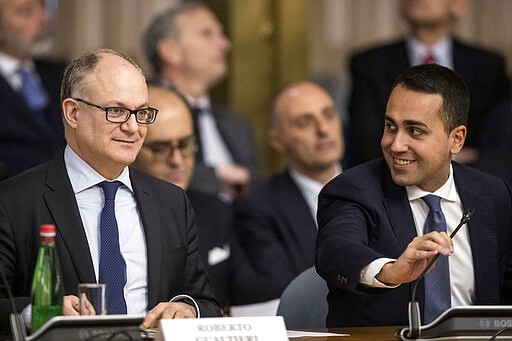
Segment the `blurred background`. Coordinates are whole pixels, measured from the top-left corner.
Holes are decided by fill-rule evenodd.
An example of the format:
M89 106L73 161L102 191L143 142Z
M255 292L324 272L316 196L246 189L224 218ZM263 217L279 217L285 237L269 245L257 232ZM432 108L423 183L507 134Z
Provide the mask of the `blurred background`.
M291 82L304 79L314 80L327 88L336 100L342 117L347 120L346 99L350 84L347 67L349 56L359 49L390 40L401 35L406 27L400 15L399 0L205 0L219 17L233 46L230 56L230 71L227 78L214 90L213 99L224 103L250 120L253 124L263 164L268 175L272 174L281 167L279 159L267 146L266 135L270 102L279 89ZM141 45L141 34L154 14L180 1L176 0L46 0L46 4L54 15L53 40L39 46L42 54L49 54L59 59L68 60L86 51L99 47L108 47L130 55L146 70L150 69L143 55ZM512 0L471 0L469 11L457 24L456 34L464 40L490 48L505 55L509 74L512 70L510 62L512 55Z

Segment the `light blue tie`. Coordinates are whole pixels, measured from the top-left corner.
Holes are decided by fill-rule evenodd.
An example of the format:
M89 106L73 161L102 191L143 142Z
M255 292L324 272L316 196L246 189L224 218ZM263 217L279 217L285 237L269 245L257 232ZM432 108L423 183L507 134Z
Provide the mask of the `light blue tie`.
M450 278L448 256L440 255L436 261L435 268L426 274L424 279L425 285L425 296L424 323L429 323L442 313L451 307L451 297ZM424 228L424 234L434 231L442 232L447 230L445 218L440 205L440 197L433 195L427 195L421 198L428 206L430 211L427 216Z
M20 92L26 103L28 107L33 110L38 111L44 109L48 105L49 101L48 96L41 83L39 78L33 72L28 70L24 68L17 68L16 73L20 75L22 82Z
M126 265L120 250L119 241L118 227L115 215L115 196L121 182L117 181L111 182L103 181L98 185L103 188L105 201L100 218L100 250L99 273L99 283L106 283L106 304L107 314L127 314L127 309L124 297L124 287L126 283Z

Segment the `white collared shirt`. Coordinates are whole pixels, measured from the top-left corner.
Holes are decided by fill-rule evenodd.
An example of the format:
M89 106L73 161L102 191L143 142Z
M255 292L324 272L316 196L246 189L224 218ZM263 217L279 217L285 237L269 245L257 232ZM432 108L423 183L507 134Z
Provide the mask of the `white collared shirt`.
M449 260L452 306L467 305L471 305L475 299L475 283L472 254L469 239L468 226L464 224L453 239L454 253L448 257ZM411 208L418 236L423 235L423 229L429 210L428 205L420 198L428 194L434 194L441 197L441 207L444 214L447 226L447 232L449 236L459 223L463 210L461 201L457 192L453 176L453 170L450 165L450 174L446 183L433 193L426 192L420 189L416 186L410 186L406 187L407 194ZM377 287L389 287L375 279L384 264L395 260L390 258L382 258L376 260L368 265L361 271L360 282L367 285Z
M290 176L298 187L307 204L309 208L316 226L318 229L316 215L317 217L318 200L318 196L324 184L310 178L298 172L290 167L289 172ZM334 173L333 178L341 173L342 170L340 165L336 165Z
M32 61L27 61L22 64L19 60L11 56L4 53L0 52L0 73L5 79L8 83L15 91L19 91L21 89L22 83L21 75L16 72L21 66L25 69L32 72L37 75L37 72L35 71L35 67Z
M122 183L116 194L115 201L115 209L119 232L119 238L121 253L126 263L126 270L127 280L124 291L128 314L145 314L147 310L147 261L145 237L142 224L133 191L129 175L129 169L125 168L119 177L115 179ZM65 150L64 157L66 167L76 199L87 239L96 277L99 278L99 221L104 202L103 190L96 184L107 180L80 158L68 145Z
M197 121L203 158L203 162L208 166L215 168L224 165L234 163L233 157L221 135L217 125L215 117L211 110L211 105L210 100L206 95L198 99L195 99L188 97L189 102L192 107L196 107L201 109Z
M426 45L414 37L410 37L406 39L407 52L408 51L410 65L413 66L422 64L425 57L430 53L431 53L434 58L436 64L444 66L453 70L454 69L453 54L453 41L448 38L442 40L438 42L431 47L430 48Z

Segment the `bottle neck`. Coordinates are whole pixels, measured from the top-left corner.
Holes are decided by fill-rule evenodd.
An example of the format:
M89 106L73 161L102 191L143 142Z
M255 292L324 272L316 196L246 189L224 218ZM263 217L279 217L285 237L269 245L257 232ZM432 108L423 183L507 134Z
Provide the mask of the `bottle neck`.
M41 244L44 245L54 245L55 241L55 237L53 236L41 236Z

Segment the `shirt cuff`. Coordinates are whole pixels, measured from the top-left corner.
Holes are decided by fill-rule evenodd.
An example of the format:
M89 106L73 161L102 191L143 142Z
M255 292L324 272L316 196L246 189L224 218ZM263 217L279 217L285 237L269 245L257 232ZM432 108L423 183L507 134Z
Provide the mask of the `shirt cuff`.
M30 304L24 308L21 313L22 320L23 320L27 329L31 329L32 319L31 312L31 304Z
M194 306L196 310L197 319L198 318L200 318L200 311L197 303L191 296L187 295L178 295L174 297L168 302L186 301L190 301Z
M384 265L391 262L395 262L397 259L387 258L378 258L370 263L361 270L360 275L359 282L370 287L385 288L395 288L400 285L390 286L385 284L377 280L375 276L379 273Z

